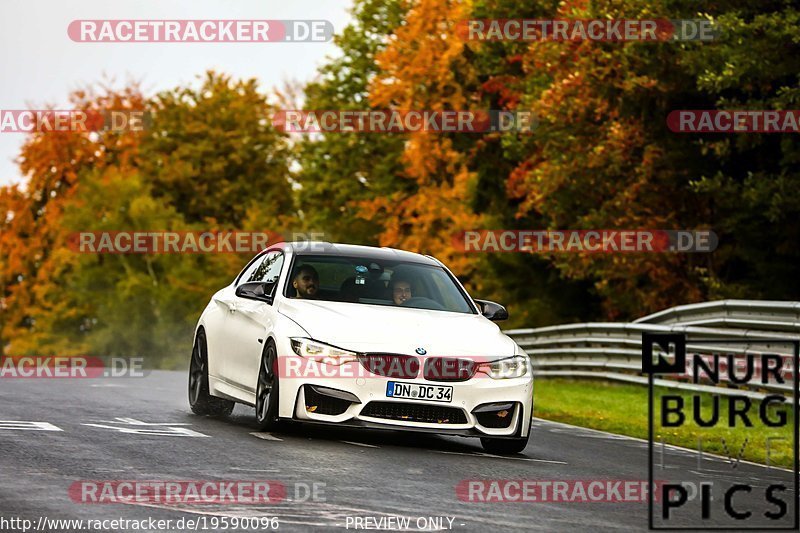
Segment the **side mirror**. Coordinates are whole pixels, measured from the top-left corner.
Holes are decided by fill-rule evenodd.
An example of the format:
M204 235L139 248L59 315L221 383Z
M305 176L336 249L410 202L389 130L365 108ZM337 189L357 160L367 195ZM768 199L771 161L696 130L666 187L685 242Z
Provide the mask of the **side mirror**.
M273 297L271 294L272 284L265 282L247 282L238 286L235 291L235 295L239 297L254 300L265 302L269 304L273 304Z
M497 303L491 301L475 299L474 301L477 303L483 316L492 321L499 321L506 320L510 317L505 307Z

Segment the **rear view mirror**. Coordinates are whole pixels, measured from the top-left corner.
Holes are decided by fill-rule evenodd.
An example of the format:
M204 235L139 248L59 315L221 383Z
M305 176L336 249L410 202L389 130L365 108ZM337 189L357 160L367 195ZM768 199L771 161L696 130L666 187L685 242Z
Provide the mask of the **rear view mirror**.
M271 294L273 284L265 282L249 282L241 284L237 287L235 292L236 296L248 299L260 301L272 304L273 300L273 296Z
M509 318L509 314L505 307L495 302L484 300L475 299L474 301L477 303L483 316L492 321L501 321Z

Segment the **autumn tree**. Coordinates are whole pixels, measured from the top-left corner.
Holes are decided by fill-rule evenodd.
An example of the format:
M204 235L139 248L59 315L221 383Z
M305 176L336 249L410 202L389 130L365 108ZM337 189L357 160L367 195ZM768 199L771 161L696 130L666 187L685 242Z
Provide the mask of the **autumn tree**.
M403 135L386 135L378 133L333 132L324 134L306 134L297 142L298 183L301 188L298 193L305 229L324 232L328 240L376 245L386 220L364 220L358 202L380 197L388 197L411 187L402 178L403 167L400 159L405 141ZM305 86L305 110L370 110L369 87L378 70L375 58L387 45L392 31L402 23L407 7L405 0L357 0L352 10L354 22L333 38L340 52L321 68L316 79Z
M521 133L484 132L480 133L422 131L403 135L402 170L395 179L402 184L394 193L374 196L359 203L360 216L383 228L379 236L379 244L433 254L447 263L475 294L500 300L512 307L513 323L521 325L563 319L584 318L580 310L589 308L585 301L575 307L572 299L564 299L564 293L578 295L577 284L561 282L556 271L540 258L515 256L488 257L483 254L466 254L454 244L453 237L463 230L483 228L513 228L504 181L515 166L515 155L508 152L509 138ZM471 46L459 34L461 23L472 16L469 5L461 2L420 1L410 3L405 22L395 29L390 44L374 59L378 71L370 86L369 103L373 108L399 110L468 110L479 112L516 109L519 98L512 81L520 69L512 46L497 56L482 54L480 48Z
M100 170L111 166L124 169L135 165L139 140L139 132L127 131L40 131L32 133L23 146L18 161L21 174L26 178L24 187L6 188L2 195L11 200L4 205L5 223L2 234L3 257L0 284L4 292L2 336L9 345L6 354L39 353L43 350L52 350L61 353L79 353L87 348L80 333L86 310L69 307L61 297L63 288L58 281L62 274L70 271L74 257L60 253L70 236L61 223L64 206L75 193L81 172L88 168ZM101 86L93 91L76 91L70 98L75 109L93 113L115 110L138 111L144 109L144 100L136 85L119 92Z
M25 144L19 164L29 178L24 190L9 187L0 194L0 206L5 214L1 244L6 251L0 264L3 293L3 338L10 342L7 353L42 353L144 356L153 364L181 365L190 346L194 324L210 294L227 284L251 254L206 254L140 255L76 253L69 240L77 232L104 231L199 231L223 229L279 232L291 226L293 212L285 137L270 126L271 108L253 80L237 81L209 72L198 89L178 88L146 101L135 87L96 95L87 91L74 94L76 108L144 110L149 114L151 128L144 131L36 133Z
M590 280L603 302L607 318L630 318L673 305L718 297L787 297L787 289L797 295L797 280L793 274L797 231L792 184L797 177L789 162L795 158L796 143L788 136L748 134L739 136L676 134L666 128L666 116L675 109L791 108L797 80L796 54L784 52L797 47L785 21L797 19L797 8L778 2L744 7L737 2L575 2L560 4L551 18L607 19L710 18L723 30L718 42L532 42L523 57L523 68L530 81L521 100L541 117L537 134L514 148L526 156L510 175L507 188L521 218L542 217L547 228L712 228L723 238L719 251L713 254L622 254L560 255L552 258L564 277ZM545 87L537 79L542 76L549 78Z
M153 184L153 194L164 198L190 222L211 220L238 229L247 216L247 210L254 205L268 206L274 215L289 213L293 208L287 165L288 149L285 136L273 127L271 120L275 110L268 102L266 95L259 91L256 79L236 81L225 75L208 71L199 86L178 88L160 93L150 103L153 116L152 129L144 140L141 162L141 170Z

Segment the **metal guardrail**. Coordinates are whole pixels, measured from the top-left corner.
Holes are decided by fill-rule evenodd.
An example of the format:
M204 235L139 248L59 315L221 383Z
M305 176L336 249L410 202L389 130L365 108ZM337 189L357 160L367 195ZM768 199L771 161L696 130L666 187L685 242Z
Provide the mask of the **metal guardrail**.
M724 300L679 306L646 316L629 323L582 323L505 331L531 356L535 375L539 377L584 377L647 384L647 376L641 373L642 332L684 332L687 337L687 352L709 356L714 353L741 355L748 354L783 354L787 378L793 378L793 351L790 345L775 340L800 340L800 302ZM771 393L791 394L792 386L788 379L783 383L772 382L734 386L728 383L724 386L697 385L678 380L655 379L657 385L682 389L712 391L719 394L738 394L760 399ZM713 340L713 343L692 344L693 339Z
M678 306L637 319L633 323L652 324L675 324L701 326L713 326L735 328L759 329L774 332L784 331L795 332L800 332L800 302L731 300L724 300Z

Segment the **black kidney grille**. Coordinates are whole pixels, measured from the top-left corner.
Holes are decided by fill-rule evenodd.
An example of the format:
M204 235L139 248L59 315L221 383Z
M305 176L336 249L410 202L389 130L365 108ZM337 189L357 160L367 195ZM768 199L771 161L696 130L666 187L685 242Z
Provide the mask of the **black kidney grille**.
M362 366L370 372L374 374L390 378L405 379L411 379L416 378L419 373L420 365L419 360L415 357L406 355L392 354L381 354L373 353L359 355L359 360Z
M437 357L430 358L425 361L423 374L424 378L430 381L451 382L466 381L470 379L475 375L477 368L477 364L473 361L469 359L459 358L444 358Z

